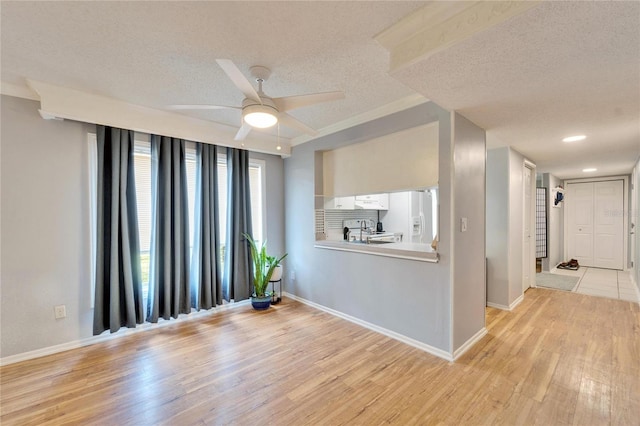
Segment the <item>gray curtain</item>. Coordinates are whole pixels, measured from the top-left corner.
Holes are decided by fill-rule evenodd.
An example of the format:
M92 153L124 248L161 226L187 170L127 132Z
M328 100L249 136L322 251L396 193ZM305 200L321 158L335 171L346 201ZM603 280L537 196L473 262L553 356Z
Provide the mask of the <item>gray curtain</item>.
M194 240L191 263L191 305L198 310L211 308L222 303L222 289L220 255L220 245L218 227L219 222L217 160L217 147L213 145L197 143L196 148L196 193L194 223Z
M185 155L185 141L161 136L151 135L151 151L152 211L149 290L147 309L147 321L157 322L159 317L166 319L177 318L180 313L189 313L191 308L188 273L189 251L188 200Z
M246 150L227 148L228 197L226 237L227 241L225 257L225 277L223 289L223 295L226 300L234 299L236 301L247 299L253 292L251 256L248 242L243 236L244 232L252 236L249 168L249 154Z
M97 230L95 298L93 333L97 335L108 329L113 333L123 326L132 327L143 322L143 307L139 249L139 243L133 154L134 150L134 132L97 125Z

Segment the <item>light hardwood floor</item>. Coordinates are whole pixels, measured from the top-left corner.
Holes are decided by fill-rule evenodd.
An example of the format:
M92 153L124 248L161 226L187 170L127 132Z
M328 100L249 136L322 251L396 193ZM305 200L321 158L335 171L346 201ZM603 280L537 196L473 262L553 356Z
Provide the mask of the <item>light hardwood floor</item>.
M530 289L521 305L511 312L487 308L488 335L457 361L452 364L394 340L288 299L268 312L255 312L248 306L218 313L199 321L189 321L63 353L0 368L1 425L84 424L116 425L265 424L288 425L315 424L500 424L581 425L612 424L627 425L640 424L640 308L635 303L543 289Z

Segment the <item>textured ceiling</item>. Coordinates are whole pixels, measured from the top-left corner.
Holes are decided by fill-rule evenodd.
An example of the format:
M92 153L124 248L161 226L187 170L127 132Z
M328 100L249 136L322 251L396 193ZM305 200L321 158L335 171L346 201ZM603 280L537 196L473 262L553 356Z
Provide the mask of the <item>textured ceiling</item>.
M510 145L538 164L538 171L549 171L562 178L582 177L581 168L598 167L598 175L628 173L640 153L640 2L542 2L539 6L471 37L389 76L388 52L374 41L374 36L427 2L1 2L1 81L23 86L25 77L156 108L172 104L210 104L239 105L243 97L215 63L216 58L231 58L246 75L251 65L260 64L271 68L274 74L265 85L265 92L274 97L344 89L346 99L292 111L292 115L318 130L388 104L418 92L446 108L457 111L487 130L488 147ZM238 127L240 112L217 110L184 114ZM584 142L567 145L559 140L576 132L588 135ZM283 136L291 138L300 134L283 128Z
M374 35L422 5L417 2L68 2L2 2L0 11L2 16L2 81L22 85L25 78L47 82L155 108L162 108L171 104L211 104L240 106L243 97L215 62L216 58L231 58L249 79L249 67L258 64L271 68L272 76L264 85L265 92L273 97L339 90L345 91L346 99L291 111L291 115L315 128L319 129L415 93L387 74L388 65L387 52L373 40ZM232 109L200 112L182 112L194 117L239 126L241 113ZM300 134L282 127L282 136L293 137Z
M486 130L488 147L509 145L537 163L538 172L552 172L562 178L585 177L582 168L597 167L599 175L629 173L640 154L640 2L543 2L537 7L455 45L395 74L400 80L445 108L457 111ZM587 134L586 141L570 144L561 142L562 138L576 134Z

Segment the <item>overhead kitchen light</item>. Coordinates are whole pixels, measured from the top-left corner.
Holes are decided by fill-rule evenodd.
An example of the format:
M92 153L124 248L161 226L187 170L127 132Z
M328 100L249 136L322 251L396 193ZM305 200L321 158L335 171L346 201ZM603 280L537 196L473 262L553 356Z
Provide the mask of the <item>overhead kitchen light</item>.
M586 136L584 135L577 135L573 136L565 137L565 138L561 140L564 142L575 142L580 141L586 139Z
M588 173L591 172L593 172L597 171L597 168L586 168L581 171Z
M243 105L242 114L244 122L255 128L266 128L271 127L278 122L277 114L278 112L274 105L269 105L269 98L262 98L263 104L251 104L244 106Z

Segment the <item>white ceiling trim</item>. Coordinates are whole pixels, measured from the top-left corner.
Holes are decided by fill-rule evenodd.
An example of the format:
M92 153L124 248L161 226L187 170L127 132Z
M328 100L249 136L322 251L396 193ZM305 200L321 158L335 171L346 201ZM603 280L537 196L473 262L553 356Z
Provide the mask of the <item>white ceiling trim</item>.
M318 132L315 136L303 135L291 139L291 146L299 145L318 138L350 128L370 121L384 117L397 112L405 110L430 101L421 94L416 93L377 108L330 125L318 130Z
M0 84L0 94L4 95L26 99L31 100L40 101L40 97L33 90L28 87L5 82L3 80Z
M236 127L208 121L133 104L102 96L31 80L27 80L29 87L40 96L41 114L48 116L116 127L147 133L174 137L194 141L244 149L286 157L290 155L290 143L288 139L274 137L268 134L253 132L245 141L235 141ZM279 143L281 150L276 149Z
M397 23L377 35L374 39L390 52L390 74L421 61L438 52L446 49L480 32L497 25L511 18L539 5L539 1L512 1L490 2L480 1L476 2L433 2L407 16Z

